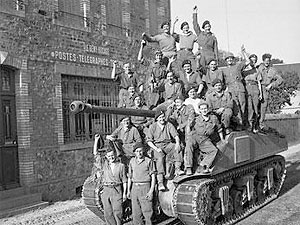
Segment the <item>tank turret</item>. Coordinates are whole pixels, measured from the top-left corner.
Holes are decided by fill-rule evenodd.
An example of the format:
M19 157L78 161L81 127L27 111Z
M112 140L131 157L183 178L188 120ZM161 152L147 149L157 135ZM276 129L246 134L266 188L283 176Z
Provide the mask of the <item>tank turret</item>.
M216 143L219 150L210 175L196 174L189 176L183 175L167 181L168 191L158 193L159 204L156 212L163 211L163 213L156 215L156 218L164 218L163 224L169 224L182 223L190 225L198 224L202 225L209 224L227 225L236 223L263 206L267 204L278 196L284 181L286 172L285 165L285 159L277 153L287 150L288 146L285 138L276 132L254 134L246 131L233 132L227 136L225 143ZM80 112L93 112L150 117L154 117L156 111L100 107L102 106L94 106L78 101L74 101L70 106L70 110L75 113ZM84 182L82 195L85 205L93 212L101 218L103 218L103 213L101 201L98 193L101 188L101 184L97 183L93 175Z

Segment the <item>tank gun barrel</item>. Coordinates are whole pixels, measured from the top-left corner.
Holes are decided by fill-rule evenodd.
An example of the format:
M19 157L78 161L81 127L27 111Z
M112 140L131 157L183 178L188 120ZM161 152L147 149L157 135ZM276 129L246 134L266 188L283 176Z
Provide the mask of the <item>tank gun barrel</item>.
M71 112L76 113L82 112L89 113L93 112L98 113L116 114L119 115L137 116L146 117L152 117L152 119L155 115L155 111L149 110L141 110L135 109L123 108L111 107L97 106L82 102L83 101L74 101L70 104L70 108L69 106Z

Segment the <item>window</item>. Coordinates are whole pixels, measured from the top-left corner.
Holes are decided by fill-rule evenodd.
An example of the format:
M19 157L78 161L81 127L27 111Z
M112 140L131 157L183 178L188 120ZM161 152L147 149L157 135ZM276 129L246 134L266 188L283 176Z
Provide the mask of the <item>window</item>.
M91 26L90 15L90 0L58 0L58 12L56 17L56 21L58 24L74 28L80 29L84 28L88 28Z
M92 140L94 134L97 132L104 134L110 134L117 125L117 115L113 115L98 113L80 113L76 114L70 113L69 108L70 103L75 100L80 100L95 105L110 107L116 107L117 105L119 88L117 84L110 79L98 78L82 77L67 75L62 75L62 96L63 118L63 126L65 143L77 141Z
M25 16L25 0L0 0L0 11L18 16Z

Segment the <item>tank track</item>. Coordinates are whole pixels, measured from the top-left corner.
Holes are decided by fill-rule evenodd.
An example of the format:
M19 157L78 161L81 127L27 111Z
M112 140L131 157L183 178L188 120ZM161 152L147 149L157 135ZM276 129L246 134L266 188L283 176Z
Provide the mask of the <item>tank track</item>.
M192 180L186 180L179 184L174 193L173 204L176 213L178 217L184 224L193 225L205 225L209 224L224 225L228 225L233 224L241 220L278 197L280 191L286 176L285 162L284 157L277 155L245 165L213 176L208 178L199 177ZM278 175L274 181L273 187L271 190L267 191L265 195L258 197L256 194L256 199L248 203L240 210L236 212L233 205L232 196L230 196L229 213L216 217L214 216L216 212L216 200L212 198L214 190L227 184L235 179L251 174L255 171L257 171L274 165L280 165L280 169ZM253 192L258 192L255 188Z
M99 193L101 189L101 186L99 180L95 178L95 175L92 175L86 179L83 185L82 194L82 198L83 202L87 208L104 221L105 221L103 208L102 205L101 200L99 196Z

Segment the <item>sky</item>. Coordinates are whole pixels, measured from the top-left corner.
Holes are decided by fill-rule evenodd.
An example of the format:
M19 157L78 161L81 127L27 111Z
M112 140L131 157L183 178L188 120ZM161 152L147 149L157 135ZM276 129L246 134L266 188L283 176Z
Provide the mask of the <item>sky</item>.
M242 43L248 52L257 54L261 62L261 55L265 53L271 53L274 58L282 59L286 63L300 63L300 0L205 0L170 0L171 4L171 16L172 24L177 15L180 21L176 24L175 32L181 33L180 24L186 20L193 31L192 18L193 8L196 4L198 7L198 21L201 27L204 20L210 20L212 27L211 31L214 33L218 40L219 49L232 52L236 55L240 52Z

